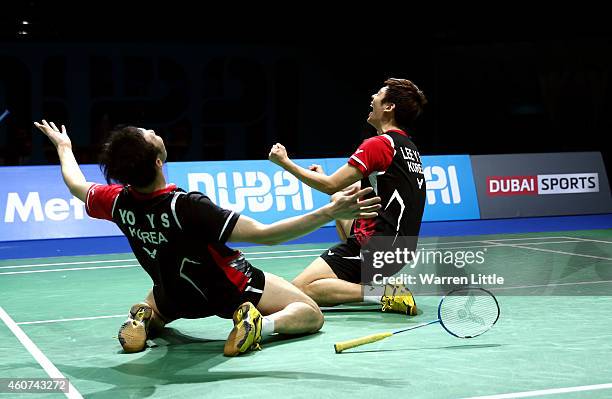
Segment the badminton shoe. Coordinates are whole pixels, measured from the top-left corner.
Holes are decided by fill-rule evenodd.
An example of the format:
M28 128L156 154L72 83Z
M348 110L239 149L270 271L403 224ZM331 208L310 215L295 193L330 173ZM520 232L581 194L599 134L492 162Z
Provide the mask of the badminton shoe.
M224 356L236 356L251 349L261 349L259 343L261 339L262 315L251 302L245 302L234 312L233 317L234 326L227 339L224 348Z
M145 303L139 303L132 306L129 313L128 318L121 326L118 333L118 339L125 352L130 353L138 352L142 350L146 347L146 343L150 320L152 319L153 309Z
M399 284L387 284L385 287L384 293L381 298L381 310L384 312L393 312L405 314L411 316L417 315L417 306L413 295L409 289L405 285Z

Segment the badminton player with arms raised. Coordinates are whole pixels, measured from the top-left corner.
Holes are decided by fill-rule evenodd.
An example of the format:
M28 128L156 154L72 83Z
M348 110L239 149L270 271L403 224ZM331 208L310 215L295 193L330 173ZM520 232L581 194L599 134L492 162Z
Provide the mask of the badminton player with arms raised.
M90 216L115 222L126 236L137 259L153 281L153 288L144 301L132 306L127 320L121 327L117 337L126 352L144 350L148 338L167 323L180 318L200 318L213 315L233 319L234 325L225 343L224 355L234 356L258 346L262 337L273 333L294 334L314 333L322 327L323 317L315 302L290 283L270 273L265 273L251 265L241 252L225 246L227 241L248 242L272 245L301 236L334 219L344 219L356 217L371 218L377 215L380 199L375 197L360 201L362 197L371 194L372 188L349 191L334 202L307 214L266 225L238 213L218 207L200 192L186 192L172 184L167 184L161 169L167 156L164 142L154 131L128 126L112 132L101 153L101 167L109 184L105 185L87 182L74 157L70 140L63 125L60 131L54 124L44 121L33 124L46 135L56 147L65 184L73 195L83 201Z
M268 158L311 187L331 195L333 202L344 195L344 190L353 190L355 185L374 189L370 196L380 195L382 208L376 218L370 219L359 218L336 222L339 235L344 242L326 251L293 280L294 284L322 306L331 306L342 303L357 302L381 303L381 310L416 315L417 309L412 293L404 285L385 285L383 290L373 288L371 281L373 270L369 260L361 257L362 249L374 242L390 242L389 251L401 247L410 251L415 250L425 203L426 186L419 152L410 137L409 132L427 101L422 91L409 80L392 78L385 81L383 86L372 98L371 105L372 109L366 121L377 130L377 136L365 140L350 157L347 163L331 175L325 175L318 165L311 166L310 170L301 167L290 160L284 147L278 143L272 147ZM388 268L397 272L404 264L398 264Z

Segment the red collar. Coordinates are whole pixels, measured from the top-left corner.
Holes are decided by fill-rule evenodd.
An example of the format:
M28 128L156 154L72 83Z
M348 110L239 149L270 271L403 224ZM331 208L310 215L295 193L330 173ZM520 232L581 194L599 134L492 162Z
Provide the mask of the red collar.
M142 200L151 199L161 195L166 194L178 188L175 184L168 184L165 188L149 193L142 193L137 191L131 187L128 187L129 192L134 198L138 200Z
M390 132L395 132L407 137L410 138L410 135L408 134L402 130L398 129L391 129L387 131L385 131L385 133Z

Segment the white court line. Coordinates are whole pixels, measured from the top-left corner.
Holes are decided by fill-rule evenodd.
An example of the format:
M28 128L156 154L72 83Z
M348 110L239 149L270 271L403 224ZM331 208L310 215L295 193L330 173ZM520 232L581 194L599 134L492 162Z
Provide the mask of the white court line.
M10 272L1 272L0 275L28 274L33 273L59 272L66 271L90 270L108 269L119 268L125 268L140 267L140 265L117 265L113 266L90 267L80 268L71 268L57 269L35 270L24 271Z
M124 259L112 260L88 261L68 262L47 263L37 264L16 265L4 266L0 266L0 269L7 269L24 268L33 267L56 266L86 264L106 263L137 261L137 258L128 258ZM266 254L298 252L321 252L329 248L318 248L316 249L290 250L284 251L273 251L251 252L242 252L246 255Z
M247 255L260 254L266 254L283 253L304 252L319 252L327 250L329 248L317 248L315 249L308 249L296 250L276 251L272 251L252 252L244 252L243 250L243 254Z
M485 239L488 241L508 241L525 240L529 240L548 239L561 239L566 238L564 239L573 238L571 237L567 237L559 236L557 237L541 237L521 238L516 238L496 239Z
M538 250L548 252L553 252L563 254L597 258L607 260L612 260L612 259L571 253L566 252L542 249L523 246L516 244L504 244L495 242L479 241L472 241L492 244L490 245L469 246L463 247L420 248L420 250L425 250L429 251L438 250L464 249L475 248L511 247ZM141 266L138 264L130 265L121 265L79 268L46 269L44 270L34 270L10 272L0 272L0 275L26 274L33 273L60 272L65 271L93 270L102 269L127 268ZM316 254L306 254L304 255L276 256L266 257L247 257L248 261L279 259L304 258L309 257L316 257L320 255ZM550 242L524 243L526 245L539 245L575 242L577 241L554 241ZM285 251L277 251L280 253ZM250 253L254 255L258 253ZM59 263L55 265L62 265Z
M492 291L512 290L516 289L537 288L551 287L573 285L585 285L605 283L612 283L612 280L602 280L600 281L585 281L562 283L553 283L537 285L512 286L504 287L486 287L487 290ZM418 296L422 296L439 295L438 291L433 291L429 292L418 292Z
M585 281L575 282L559 283L555 283L535 285L516 286L504 287L487 287L487 289L491 291L508 290L516 289L535 288L554 287L558 286L579 285L585 285L605 283L612 283L612 280L601 280L599 281Z
M433 251L438 250L462 249L483 248L490 248L508 246L517 245L519 244L511 244L489 243L493 245L464 246L460 247L448 247L426 248L419 248L419 250ZM521 245L544 245L549 244L568 243L577 242L575 241L550 241L552 242L547 242L525 243Z
M33 267L56 266L82 264L109 263L127 261L136 261L136 258L127 258L125 259L92 261L65 262L34 264L20 265L0 266L0 269ZM523 240L561 239L580 240L587 240L570 237L533 237L531 238L517 238L501 239L456 241L446 242L420 243L418 245L434 245L474 243L481 243L489 241L500 241ZM271 254L280 253L309 252L319 252L327 250L329 248L317 248L313 249L289 250L270 251L250 252L242 252L246 255ZM460 249L464 247L458 247L456 248L437 248L440 249ZM526 243L525 244L533 245L536 243ZM100 256L98 255L84 255L87 256Z
M574 237L563 237L566 238L572 238L576 240L582 241L593 242L601 243L612 244L612 241L599 240L582 238Z
M109 263L128 261L136 261L136 258L127 259L111 260L89 261L66 262L35 264L4 266L0 266L0 269L7 269L28 268L50 266L58 266L69 265L86 264ZM279 253L308 252L322 252L328 248L318 248L316 249L295 250L281 251L268 251L243 253L247 255L272 254ZM500 246L494 242L493 245L485 246L450 247L446 248L434 248L431 250L452 249L463 249ZM550 242L522 243L525 245L539 245L576 242L577 241L572 240L570 241L556 241ZM256 257L252 258L247 256L248 259L283 259L286 257ZM462 242L447 242L449 244L454 243L469 243L480 242L484 243L487 241L466 241ZM319 256L317 255L309 255L293 256L296 257ZM432 245L437 243L423 243L418 245ZM83 269L63 269L66 270L85 270ZM134 264L134 266L138 266L140 264ZM447 244L447 243L438 243L439 244Z
M567 239L572 237L534 237L530 238L519 238L497 239L487 239L471 241L459 241L443 242L423 243L418 245L429 245L448 244L452 244L475 243L482 242L505 241L528 240L533 240L556 239Z
M27 325L36 324L51 323L71 321L93 320L97 319L118 318L127 318L126 314L121 315L96 316L91 317L73 318L62 319L46 320L35 321L23 322L19 322L15 324L19 325Z
M300 258L307 257L317 257L319 256L318 252L317 254L296 255L288 256L281 256L261 257L247 257L248 261L255 260L276 259Z
M49 377L54 378L66 378L44 354L25 333L4 310L0 305L0 317L7 326L21 343L42 367ZM69 398L82 399L83 397L68 379L68 391L64 395Z
M574 256L584 257L598 259L612 261L612 258L601 257L592 255L580 254L573 253L569 252L553 250L540 248L527 247L525 246L514 244L509 244L493 243L499 246L506 246L516 248L528 249L538 251L554 253L567 255ZM482 241L485 242L487 241Z
M464 398L465 399L500 399L521 398L541 396L564 393L579 392L607 389L612 389L612 383L608 383L606 384L589 385L563 388L558 388L512 393L483 396Z
M139 263L132 265L123 265L105 266L95 267L73 268L52 269L38 270L19 271L11 272L0 272L0 275L28 274L33 273L61 272L66 271L93 270L106 269L123 268L140 267ZM290 256L268 257L262 257L248 258L249 261L254 260L279 259L298 258L309 257L313 257L320 256L317 254L310 254L306 255L294 255Z
M0 269L9 269L35 267L53 266L66 265L90 264L107 263L126 262L133 261L137 260L134 258L129 259L109 260L91 261L69 262L54 263L32 264L20 265L4 266L0 266Z

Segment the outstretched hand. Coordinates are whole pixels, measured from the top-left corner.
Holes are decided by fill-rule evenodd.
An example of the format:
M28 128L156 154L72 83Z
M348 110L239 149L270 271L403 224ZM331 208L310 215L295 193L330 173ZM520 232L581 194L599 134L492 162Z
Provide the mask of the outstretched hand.
M341 192L330 205L331 210L331 214L334 219L352 219L361 218L365 219L374 218L378 215L377 211L381 208L381 198L377 196L362 201L360 198L372 192L373 188L369 187L359 190L356 186L344 192Z
M66 146L71 147L71 141L67 134L65 126L61 124L61 132L53 122L48 123L44 118L40 123L34 121L34 126L42 132L49 138L56 148L60 146Z

